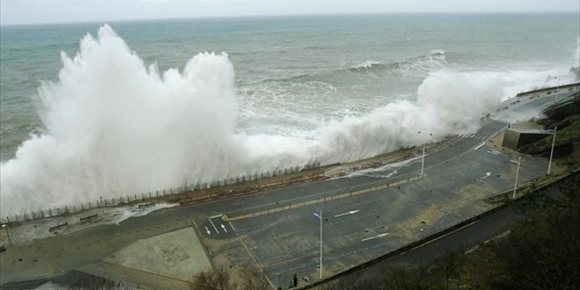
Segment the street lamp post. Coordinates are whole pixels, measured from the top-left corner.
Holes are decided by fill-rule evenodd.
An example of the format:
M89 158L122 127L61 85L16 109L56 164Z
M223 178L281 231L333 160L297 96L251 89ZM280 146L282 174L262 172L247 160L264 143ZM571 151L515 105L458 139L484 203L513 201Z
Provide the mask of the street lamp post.
M425 154L425 144L423 144L422 151L421 168L420 172L420 176L423 177L424 173Z
M421 167L420 172L420 177L423 177L424 173L425 156L426 154L426 144L424 143L422 147ZM420 131L418 131L418 134L422 134L422 132ZM429 136L432 137L432 135L430 132Z
M516 194L518 183L519 174L521 162L521 156L518 157L517 165L515 181L513 192L513 196L512 199L515 200L516 196Z
M7 237L9 244L9 246L12 246L12 243L8 229L7 224L2 224L1 227L5 229Z
M554 150L556 136L557 130L557 126L555 126L553 132L553 138L551 146L550 156L548 166L547 175L550 175L551 171L551 166Z
M104 205L103 200L104 200L103 196L98 197L100 198L101 215L102 216L104 216Z
M322 280L323 266L323 219L322 210L320 210L320 249L319 254L320 252L319 261L319 271L320 269L319 276L320 280Z
M556 91L554 93L554 103L557 103L558 101L558 96L560 89L560 85L559 85L556 87Z

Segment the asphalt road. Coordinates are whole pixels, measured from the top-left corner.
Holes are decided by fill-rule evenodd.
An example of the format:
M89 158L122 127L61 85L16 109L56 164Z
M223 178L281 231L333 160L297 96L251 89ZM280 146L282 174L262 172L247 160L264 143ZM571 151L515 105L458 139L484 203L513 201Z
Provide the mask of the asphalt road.
M360 270L341 277L333 282L345 285L353 285L360 281L370 281L382 276L389 270L408 269L420 267L428 267L448 253L454 253L460 251L469 251L479 244L483 243L508 234L516 222L521 221L525 216L522 211L522 205L528 201L521 199L514 203L511 203L504 207L478 220L426 244L417 247L388 259L383 260L375 264ZM560 194L558 186L550 186L540 191L542 195L550 195L556 197ZM566 181L570 184L578 183L580 177L577 173L576 176Z
M505 123L488 119L477 133L455 138L448 146L430 154L425 159L425 176L405 183L408 178L417 178L420 165L420 158L395 169L378 170L365 175L310 183L243 196L160 210L139 218L131 218L117 225L105 225L90 227L78 232L53 237L11 247L0 255L0 285L7 289L12 282L49 278L99 260L137 240L188 227L194 219L201 240L214 263L243 268L255 265L264 271L273 286L287 287L294 273L314 279L318 277L320 220L312 214L323 212L323 275L328 276L380 255L484 211L490 207L481 200L514 185L515 166L510 161L514 156L495 151L482 142L503 127ZM545 174L546 160L524 157L520 174L521 183ZM517 104L512 110L527 111L531 108L543 108L554 103L551 98L539 98ZM290 209L229 222L218 217L224 214L233 217L279 208L292 205ZM353 196L330 200L331 196L352 192ZM396 181L404 181L398 186L384 187ZM563 93L558 98L563 99L570 93ZM321 202L307 203L321 199Z

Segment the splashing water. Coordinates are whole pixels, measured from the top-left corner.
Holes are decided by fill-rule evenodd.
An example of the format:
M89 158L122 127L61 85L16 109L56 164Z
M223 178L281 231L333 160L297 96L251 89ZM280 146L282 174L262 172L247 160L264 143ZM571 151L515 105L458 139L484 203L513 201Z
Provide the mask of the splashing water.
M1 211L3 216L26 210L60 206L97 199L102 196L107 198L198 182L204 182L274 169L302 166L315 159L325 164L356 160L405 147L414 146L460 132L474 132L479 126L479 118L507 97L511 97L521 89L546 83L545 74L562 74L560 70L541 73L533 72L461 72L445 69L430 73L418 89L418 102L396 101L360 117L349 117L324 123L308 136L284 136L268 134L248 134L238 129L238 107L234 84L234 69L226 54L201 53L191 59L181 72L174 68L160 73L155 65L147 66L109 26L102 26L96 39L89 35L82 39L79 53L72 58L62 54L63 67L56 82L43 83L38 93L43 106L39 113L46 128L45 133L33 135L18 148L15 158L1 164ZM430 132L432 136L416 134L420 131Z
M576 50L574 56L575 63L574 64L575 67L580 67L580 37L578 37L577 40Z

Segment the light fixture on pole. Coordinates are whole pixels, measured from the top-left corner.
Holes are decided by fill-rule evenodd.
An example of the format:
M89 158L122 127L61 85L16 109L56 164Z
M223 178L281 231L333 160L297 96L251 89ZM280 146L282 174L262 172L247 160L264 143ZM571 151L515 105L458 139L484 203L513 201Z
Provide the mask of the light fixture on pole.
M513 195L512 200L515 200L516 196L516 194L518 183L519 174L520 170L521 162L521 156L518 157L517 166L515 180L515 182L513 191Z
M550 175L551 171L551 166L554 150L556 136L557 130L557 126L555 126L553 130L548 130L553 132L553 139L552 141L550 154L548 166L547 175Z

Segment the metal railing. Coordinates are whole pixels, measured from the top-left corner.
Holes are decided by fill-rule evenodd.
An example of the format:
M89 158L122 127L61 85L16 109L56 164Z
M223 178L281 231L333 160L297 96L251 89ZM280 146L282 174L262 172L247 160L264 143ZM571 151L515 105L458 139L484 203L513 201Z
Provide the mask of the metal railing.
M279 168L259 173L252 173L225 179L218 179L211 182L207 182L185 183L181 186L174 187L132 194L116 194L116 197L110 197L114 194L106 194L107 198L101 197L95 200L58 207L37 209L22 213L9 215L0 217L0 223L4 224L19 223L39 219L75 214L99 208L120 206L134 204L149 201L162 201L175 200L186 195L193 195L210 189L243 184L274 177L301 173L305 173L300 177L289 177L289 181L294 181L302 179L310 170L321 167L321 163L317 161L308 163L304 166L297 166L286 168Z

